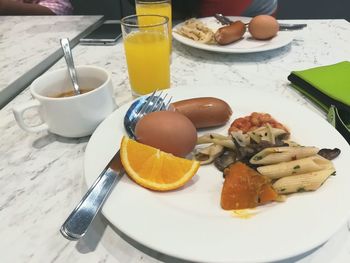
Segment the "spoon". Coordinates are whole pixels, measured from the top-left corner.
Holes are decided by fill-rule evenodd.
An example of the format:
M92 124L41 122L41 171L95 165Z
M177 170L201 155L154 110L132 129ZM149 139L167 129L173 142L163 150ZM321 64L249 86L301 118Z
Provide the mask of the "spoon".
M60 232L66 238L70 240L77 240L84 236L87 230L102 206L116 182L119 181L124 172L120 159L120 152L118 151L111 159L95 181L72 212L71 213L61 227ZM132 132L131 133L134 137L134 129L138 120L148 113L167 109L170 103L171 97L166 104L165 99L166 95L162 97L161 94L157 95L154 91L150 96L141 98L133 103L129 108L125 116L124 121L125 129Z
M67 65L69 74L73 85L74 93L76 95L77 95L81 94L80 89L78 83L76 71L74 64L73 58L68 38L64 38L60 39L61 46L63 51L65 60Z

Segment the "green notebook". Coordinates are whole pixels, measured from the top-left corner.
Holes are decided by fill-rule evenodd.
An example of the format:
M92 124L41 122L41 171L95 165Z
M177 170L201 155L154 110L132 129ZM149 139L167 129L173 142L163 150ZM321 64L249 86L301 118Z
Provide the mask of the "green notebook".
M344 137L350 144L350 61L345 61L332 65L324 66L298 71L294 71L287 77L291 82L293 87L302 93L326 112L328 113L328 120Z

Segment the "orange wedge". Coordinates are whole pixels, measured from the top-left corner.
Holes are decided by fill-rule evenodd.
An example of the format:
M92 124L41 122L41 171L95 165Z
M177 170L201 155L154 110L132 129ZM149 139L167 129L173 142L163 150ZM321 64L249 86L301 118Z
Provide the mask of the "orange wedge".
M199 162L177 157L171 154L163 152L153 147L139 143L124 136L122 140L120 150L121 160L125 170L129 176L138 184L146 188L159 191L165 191L177 189L182 186L192 178L196 173L200 166Z

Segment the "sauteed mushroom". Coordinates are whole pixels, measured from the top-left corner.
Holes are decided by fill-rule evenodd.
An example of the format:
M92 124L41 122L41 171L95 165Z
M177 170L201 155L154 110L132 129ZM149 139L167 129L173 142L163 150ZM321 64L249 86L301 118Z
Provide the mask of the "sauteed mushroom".
M222 171L226 168L231 164L233 164L236 160L237 155L235 151L231 150L227 150L223 152L219 157L215 159L214 164L218 170Z
M332 160L336 158L341 152L341 150L337 148L332 149L328 149L325 148L321 149L318 153L318 155L320 155L325 158L329 160Z

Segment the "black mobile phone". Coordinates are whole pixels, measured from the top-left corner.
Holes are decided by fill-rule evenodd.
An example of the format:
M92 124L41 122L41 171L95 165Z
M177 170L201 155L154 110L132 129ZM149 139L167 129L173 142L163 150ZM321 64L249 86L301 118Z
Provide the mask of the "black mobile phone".
M120 23L116 21L113 21L109 20L111 21L106 21L100 25L90 33L88 34L84 37L80 39L80 43L86 45L114 45L121 36L122 35Z

